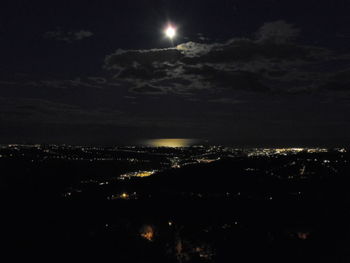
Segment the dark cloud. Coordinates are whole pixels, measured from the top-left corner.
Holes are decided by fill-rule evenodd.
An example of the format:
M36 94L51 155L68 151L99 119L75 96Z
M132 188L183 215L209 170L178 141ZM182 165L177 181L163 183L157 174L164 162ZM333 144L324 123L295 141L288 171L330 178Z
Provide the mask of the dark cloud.
M49 39L65 42L70 43L72 42L81 40L92 37L94 34L94 33L88 30L83 30L72 32L74 31L63 31L62 29L58 28L57 29L52 31L48 31L44 33L44 38Z
M257 40L260 42L265 42L278 44L285 43L289 43L293 40L294 40L299 36L300 32L300 30L293 25L281 20L278 21L270 22L266 23L260 28L256 34Z
M326 78L325 83L323 83L321 87L326 90L336 92L340 92L349 91L350 87L350 69L349 69L337 72L331 74Z
M153 95L158 94L164 94L165 92L165 90L160 88L149 85L146 84L146 85L134 88L131 89L132 92L136 93L145 94L149 94Z
M216 98L218 99L209 100L209 102L214 103L229 104L240 104L245 102L243 101L242 101L230 98Z
M264 24L256 33L257 39L241 39L234 38L222 43L203 43L187 42L172 48L143 50L118 50L106 57L104 67L114 74L116 80L124 80L131 86L130 91L139 93L152 94L150 86L154 92L165 94L173 93L178 94L192 94L204 90L211 93L223 92L228 89L248 92L283 93L291 94L312 92L324 90L324 86L331 74L336 74L336 72L324 72L340 60L340 56L328 49L314 46L309 46L293 43L301 31L294 26L284 21L277 21ZM337 83L339 78L335 77Z
M120 124L122 113L119 111L109 109L108 111L104 111L103 108L95 109L89 109L67 104L57 103L51 101L36 99L17 99L1 98L0 96L0 121L3 122L30 123L41 124L39 123L50 124L60 124L64 125L69 124L90 124L88 123L97 124L105 124L109 123Z

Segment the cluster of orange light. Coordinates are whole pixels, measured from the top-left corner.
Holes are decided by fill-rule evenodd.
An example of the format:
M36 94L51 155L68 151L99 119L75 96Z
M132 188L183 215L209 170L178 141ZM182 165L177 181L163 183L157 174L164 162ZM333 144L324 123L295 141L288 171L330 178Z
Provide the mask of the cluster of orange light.
M153 241L154 239L154 228L150 225L146 225L142 227L140 231L140 236L149 241Z
M153 174L155 172L153 171L142 171L144 172L140 172L135 175L135 177L147 177Z

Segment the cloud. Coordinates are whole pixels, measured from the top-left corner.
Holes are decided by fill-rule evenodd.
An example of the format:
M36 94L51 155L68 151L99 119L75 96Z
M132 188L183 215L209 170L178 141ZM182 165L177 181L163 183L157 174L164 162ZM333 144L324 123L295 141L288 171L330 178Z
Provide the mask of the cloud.
M243 101L242 101L230 98L220 98L216 99L210 100L208 101L212 103L229 104L240 104L245 102Z
M166 91L160 88L149 85L146 84L146 85L138 87L132 88L131 91L135 93L146 94L155 95L160 94L164 94L165 92Z
M340 92L349 93L347 75L350 59L350 54L341 54L326 48L316 46L304 45L292 42L298 35L300 31L295 26L284 21L277 21L264 24L256 33L257 38L233 38L223 42L197 43L192 41L180 44L175 47L158 49L132 50L119 49L105 57L104 66L105 72L98 76L70 79L42 79L8 78L0 80L0 84L8 94L14 94L16 89L27 92L19 86L28 86L36 88L44 98L50 98L64 90L64 97L76 98L79 91L85 94L103 94L105 100L109 91L122 97L131 93L135 96L146 95L177 95L186 99L195 98L220 101L224 104L225 100L219 99L227 96L232 101L236 100L235 94L244 94L246 98L253 94L283 95L310 94L317 93L336 97L340 97ZM67 34L77 40L88 35L84 30L74 33ZM51 34L63 41L66 35L61 29ZM88 95L89 101L96 95ZM49 93L48 88L55 89ZM108 96L107 101L113 101Z
M292 42L301 33L295 26L284 21L267 22L257 31L255 39L243 38L235 38L219 43L201 43L191 42L183 43L171 48L140 50L124 50L120 49L113 53L106 56L104 67L114 76L114 80L127 82L130 86L130 91L147 94L152 94L150 86L154 92L164 94L180 94L185 95L197 93L204 90L212 94L229 90L248 92L261 92L275 94L312 92L324 90L321 86L326 82L334 67L343 57L326 48L297 44Z
M65 96L72 92L75 98L78 91L88 94L102 94L107 97L105 90L123 96L127 95L129 91L133 96L148 95L165 95L174 94L188 99L200 96L200 100L206 99L224 103L223 96L229 96L230 101L236 101L235 94L244 94L246 98L253 94L283 95L310 94L317 93L337 97L342 92L347 93L349 89L347 74L350 61L350 54L341 54L326 48L316 46L304 45L292 42L298 35L300 31L295 26L284 21L277 21L264 24L255 34L259 38L233 38L223 42L201 43L189 41L170 48L137 50L127 50L119 49L105 57L103 76L95 76L63 80L61 79L27 80L19 81L15 78L8 78L0 81L0 85L7 87L6 92L13 94L9 86L31 86L36 88L47 97L53 97L44 89L49 88L55 89L54 94L58 93L62 90L67 90ZM88 31L79 31L78 38L75 33L67 34L80 40ZM62 30L55 34L60 38L65 36ZM118 93L118 89L126 91Z
M205 35L201 33L197 33L197 36L198 40L203 41L210 41L210 38L209 38L205 36L203 36Z
M95 34L90 31L82 30L79 31L72 34L74 35L76 40L82 40L82 39L91 37Z
M44 33L44 38L49 39L70 43L75 41L79 41L84 39L92 37L94 34L93 32L86 30L74 31L76 32L70 31L66 32L59 28L57 28L57 29L53 31L49 31Z
M42 123L49 124L87 124L91 123L96 124L120 124L122 121L122 112L115 110L104 111L103 108L93 109L84 108L74 105L59 103L40 99L4 98L0 98L0 107L1 111L0 118L0 122L5 122L14 121L18 123L25 123L38 124Z
M282 20L271 22L266 23L257 31L256 35L259 42L269 42L277 44L286 43L288 43L298 37L300 33L299 29L294 27L294 25L288 23Z

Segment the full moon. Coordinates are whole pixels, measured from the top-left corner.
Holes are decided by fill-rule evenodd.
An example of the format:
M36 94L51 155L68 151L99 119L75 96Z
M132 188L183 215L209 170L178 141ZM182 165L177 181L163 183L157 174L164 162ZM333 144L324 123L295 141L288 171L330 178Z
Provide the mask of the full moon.
M176 33L176 29L174 27L170 26L168 26L165 31L165 34L168 38L173 39L175 37Z

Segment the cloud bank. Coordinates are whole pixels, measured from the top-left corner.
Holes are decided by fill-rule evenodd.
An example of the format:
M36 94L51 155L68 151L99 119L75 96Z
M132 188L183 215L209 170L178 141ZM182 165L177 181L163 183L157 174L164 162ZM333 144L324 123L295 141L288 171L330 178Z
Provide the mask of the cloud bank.
M285 21L277 21L264 24L256 33L254 38L234 38L222 43L211 43L207 44L192 42L183 43L172 48L141 50L124 50L120 49L105 58L104 68L113 74L114 80L122 80L129 83L131 92L150 94L191 94L202 89L210 93L215 93L229 90L234 91L274 93L304 93L325 90L332 82L339 90L343 82L347 83L349 79L340 81L334 75L341 74L338 69L344 62L344 54L338 54L326 48L304 45L294 42L301 31Z

